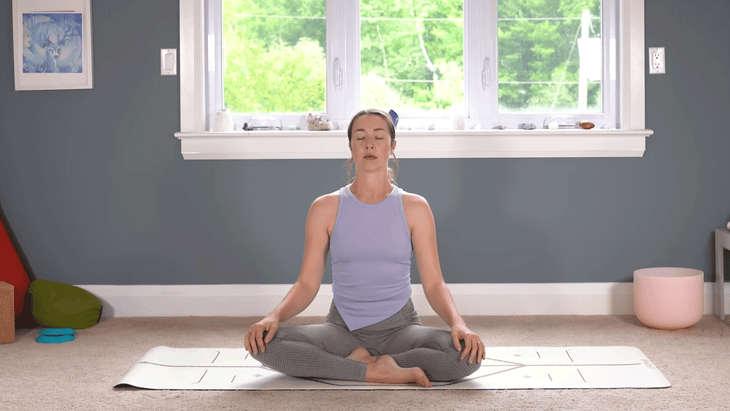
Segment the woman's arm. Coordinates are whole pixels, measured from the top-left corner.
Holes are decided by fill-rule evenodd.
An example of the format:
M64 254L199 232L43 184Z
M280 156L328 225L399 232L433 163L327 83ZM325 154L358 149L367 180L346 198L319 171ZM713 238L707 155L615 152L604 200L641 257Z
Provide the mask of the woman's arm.
M470 364L476 359L480 364L485 355L484 346L481 342L480 337L469 329L458 312L449 289L443 279L438 256L435 223L430 207L423 197L418 196L412 207L410 215L414 217L414 226L412 232L412 241L424 292L429 303L434 310L452 329L452 334L455 348L462 352L461 360L468 356ZM465 348L461 350L460 340L464 340Z
M256 355L259 351L264 352L266 343L271 341L279 327L279 323L296 316L309 306L318 292L324 272L329 239L327 228L328 219L331 215L331 209L326 202L326 198L322 196L315 200L309 210L305 230L305 246L302 264L298 280L277 307L263 319L250 327L244 338L245 349Z
M428 286L422 280L425 295L429 303L434 310L447 324L453 328L455 326L467 326L458 312L449 289L445 282L442 280Z

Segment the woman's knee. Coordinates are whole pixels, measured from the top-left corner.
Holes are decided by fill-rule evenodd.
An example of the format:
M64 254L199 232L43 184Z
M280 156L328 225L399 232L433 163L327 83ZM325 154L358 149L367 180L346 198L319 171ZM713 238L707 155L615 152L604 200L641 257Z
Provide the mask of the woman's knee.
M277 369L278 367L277 360L281 357L280 350L281 346L280 345L281 340L274 338L273 340L265 344L264 350L259 349L257 354L251 353L250 354L252 358L266 366L273 369Z
M469 357L462 360L459 356L458 362L458 366L453 368L453 373L452 380L458 380L464 378L472 374L478 370L482 365L475 359L470 365L469 361Z
M447 349L443 350L448 356L448 364L444 368L444 375L442 376L443 380L458 380L466 377L477 371L481 366L475 358L471 364L469 362L469 356L461 360L461 356L465 347L463 339L461 342L461 351L458 351L452 346Z

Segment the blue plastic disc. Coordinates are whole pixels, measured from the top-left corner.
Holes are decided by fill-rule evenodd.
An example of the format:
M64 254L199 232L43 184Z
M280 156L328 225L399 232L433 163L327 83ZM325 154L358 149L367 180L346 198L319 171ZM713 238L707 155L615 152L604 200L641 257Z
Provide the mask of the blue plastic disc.
M50 336L46 335L40 335L36 340L37 342L42 343L64 343L69 341L73 341L74 339L73 335Z
M49 329L45 329L40 331L40 335L53 336L72 335L76 333L74 329L68 328L51 328Z

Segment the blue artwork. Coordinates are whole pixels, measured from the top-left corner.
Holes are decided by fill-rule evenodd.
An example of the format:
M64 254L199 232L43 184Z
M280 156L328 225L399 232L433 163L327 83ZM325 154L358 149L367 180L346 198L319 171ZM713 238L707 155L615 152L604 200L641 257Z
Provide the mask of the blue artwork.
M82 26L82 13L45 13L43 14L23 14L23 73L83 73L82 58L82 51L83 47L82 38L83 31Z

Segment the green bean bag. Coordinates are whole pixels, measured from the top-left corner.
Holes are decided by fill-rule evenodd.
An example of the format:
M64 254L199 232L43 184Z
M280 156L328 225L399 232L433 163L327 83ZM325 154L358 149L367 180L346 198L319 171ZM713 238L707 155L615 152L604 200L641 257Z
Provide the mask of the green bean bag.
M83 329L88 328L98 323L101 316L102 304L99 299L87 291L75 286L44 280L35 280L30 285L29 292L31 296L32 314L35 319L40 325L53 328L62 328Z

